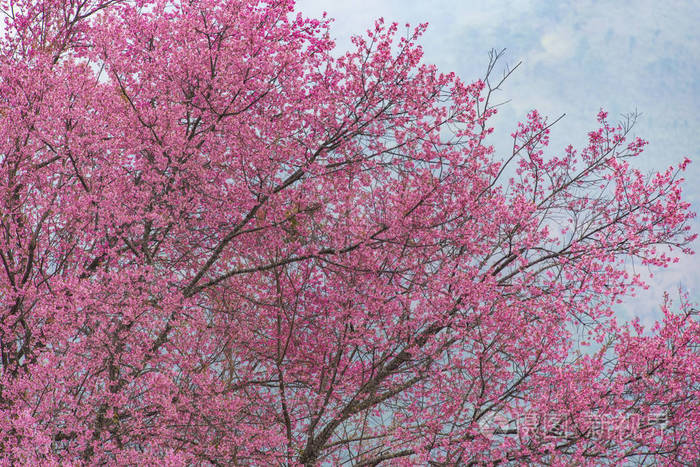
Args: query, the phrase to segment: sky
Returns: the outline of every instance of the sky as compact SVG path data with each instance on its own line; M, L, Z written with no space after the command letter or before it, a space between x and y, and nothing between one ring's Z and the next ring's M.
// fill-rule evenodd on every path
M350 37L371 27L377 18L415 25L428 21L430 27L420 42L424 50L424 62L436 64L443 72L455 71L465 82L473 82L484 74L490 49L507 49L502 65L522 64L504 85L501 99L508 102L493 121L495 132L492 143L497 151L508 148L510 133L532 108L552 118L567 114L552 130L549 154L558 154L568 143L582 148L588 132L596 128L595 116L601 107L609 112L610 119L635 111L642 113L632 133L650 142L636 164L642 171L661 170L688 157L694 161L686 172L685 196L697 213L700 209L700 2L667 0L663 2L644 0L629 1L439 0L297 0L297 9L306 16L319 17L325 11L335 19L330 33L340 51L350 48ZM638 316L647 327L657 318L665 289L675 298L679 287L688 291L693 301L700 302L700 255L682 257L679 263L648 277L649 270L635 268L649 279L650 288L625 302L618 311L623 318ZM700 233L700 220L693 221L693 230ZM695 241L693 248L700 251L700 241Z

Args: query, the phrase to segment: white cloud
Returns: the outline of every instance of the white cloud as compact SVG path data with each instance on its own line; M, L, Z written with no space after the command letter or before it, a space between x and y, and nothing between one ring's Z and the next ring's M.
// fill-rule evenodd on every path
M542 52L534 56L532 60L536 62L540 60L551 62L564 60L570 58L574 55L574 51L575 43L572 36L573 36L571 29L567 28L558 28L557 30L543 34L540 39L540 44L542 48Z

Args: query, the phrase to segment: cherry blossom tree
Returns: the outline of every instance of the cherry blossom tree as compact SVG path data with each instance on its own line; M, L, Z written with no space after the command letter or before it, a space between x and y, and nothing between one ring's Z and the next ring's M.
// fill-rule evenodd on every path
M402 28L379 21L344 54L337 53L328 34L329 21L295 14L293 1L191 0L2 0L6 26L0 48L0 465L468 465L480 463L582 465L629 463L693 464L698 454L700 369L698 314L686 296L662 303L663 320L653 329L615 321L614 307L643 283L632 266L663 268L689 247L689 204L681 198L681 175L689 161L648 176L632 167L646 142L629 137L633 119L614 125L602 110L585 147L545 155L551 123L534 110L514 132L512 153L498 155L488 143L496 89L495 54L484 79L468 84L423 62L418 40L426 25Z

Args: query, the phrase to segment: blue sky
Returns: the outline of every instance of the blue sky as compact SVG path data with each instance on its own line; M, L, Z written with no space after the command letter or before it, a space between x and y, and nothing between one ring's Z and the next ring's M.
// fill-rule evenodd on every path
M379 17L402 24L428 22L430 26L421 43L425 52L424 61L438 65L442 71L455 71L466 81L478 79L485 69L489 48L507 48L506 63L524 62L506 84L501 98L510 100L494 122L496 135L492 141L496 149L508 147L508 135L529 110L535 108L553 118L566 112L566 117L553 128L550 149L556 153L569 143L581 147L588 131L595 128L595 115L602 106L613 117L636 110L642 114L633 132L650 142L637 165L643 170L662 169L687 157L694 161L686 173L686 196L697 213L700 207L700 3L691 1L594 1L480 0L476 1L414 0L297 0L297 9L308 16L320 16L324 10L336 20L330 33L341 50L349 47L351 35L363 32ZM627 301L620 311L625 316L638 315L647 326L657 314L665 289L673 296L679 285L689 290L694 301L700 301L700 256L683 257L680 263L663 271L656 271L650 289ZM693 229L700 232L700 223L696 219ZM693 248L700 251L700 242L696 241Z

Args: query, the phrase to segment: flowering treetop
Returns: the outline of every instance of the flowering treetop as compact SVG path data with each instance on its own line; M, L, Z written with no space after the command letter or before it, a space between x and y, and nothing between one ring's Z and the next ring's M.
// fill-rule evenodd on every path
M627 138L632 122L613 125L602 110L584 148L546 156L550 123L534 110L513 134L513 151L504 157L487 144L494 91L502 84L492 73L470 85L423 62L418 40L426 25L411 29L379 21L345 54L335 59L326 21L296 15L292 0L106 1L3 1L6 28L0 47L0 350L0 464L346 465L465 465L482 462L580 464L690 461L698 452L698 320L688 300L663 304L664 320L648 336L635 323L618 325L610 308L643 283L627 267L631 259L652 267L666 267L689 243L689 205L681 198L681 174L689 161L647 177L632 166L646 142ZM650 422L611 431L596 430L591 417L647 421L662 414L665 430ZM484 431L484 421L496 418L500 426ZM528 429L512 427L526 413Z

